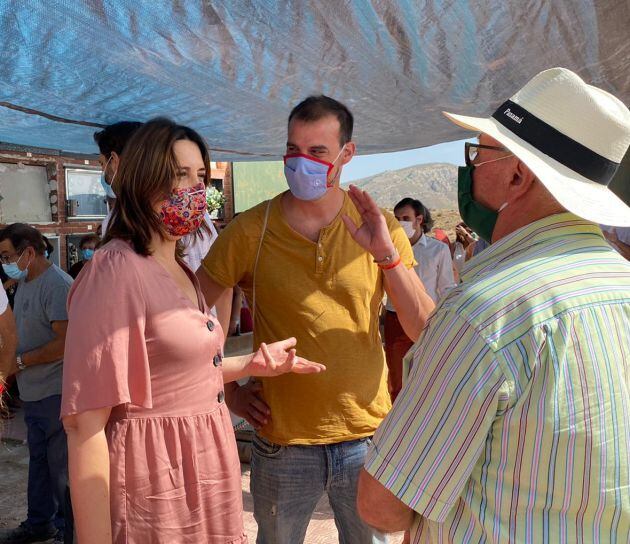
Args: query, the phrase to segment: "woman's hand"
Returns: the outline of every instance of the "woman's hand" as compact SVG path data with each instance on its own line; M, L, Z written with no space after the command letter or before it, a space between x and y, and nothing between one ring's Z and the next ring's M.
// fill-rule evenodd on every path
M296 355L296 351L294 348L297 342L295 338L290 338L285 340L269 344L262 343L258 351L254 353L247 367L247 374L252 376L267 377L272 377L281 375L286 373L309 374L318 373L323 371L327 368L322 364L313 362Z

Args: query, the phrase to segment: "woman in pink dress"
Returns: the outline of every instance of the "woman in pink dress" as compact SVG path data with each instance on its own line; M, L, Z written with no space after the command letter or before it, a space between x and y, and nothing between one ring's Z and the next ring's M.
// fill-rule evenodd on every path
M210 178L209 156L201 137L190 129L159 118L142 126L127 145L115 181L118 197L105 242L76 280L69 296L69 323L65 352L62 415L68 436L70 483L79 544L139 544L168 543L221 544L247 542L243 531L240 468L229 412L224 401L223 383L249 375L273 376L286 372L312 373L322 371L324 366L296 357L293 339L265 346L249 356L222 359L223 331L206 306L194 274L183 264L177 240L197 230L205 213L205 190Z

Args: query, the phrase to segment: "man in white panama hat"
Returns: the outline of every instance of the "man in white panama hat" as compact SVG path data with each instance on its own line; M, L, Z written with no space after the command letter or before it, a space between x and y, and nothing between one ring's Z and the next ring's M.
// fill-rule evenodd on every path
M410 530L410 542L626 542L630 531L630 264L608 246L597 223L630 226L630 208L606 187L630 144L630 110L613 95L587 84L570 70L555 68L540 73L487 119L444 114L462 127L481 132L479 143L466 145L466 166L459 170L459 206L463 220L493 245L465 265L461 284L441 302L409 355L413 369L393 408L377 432L359 483L358 510L367 523L385 532Z

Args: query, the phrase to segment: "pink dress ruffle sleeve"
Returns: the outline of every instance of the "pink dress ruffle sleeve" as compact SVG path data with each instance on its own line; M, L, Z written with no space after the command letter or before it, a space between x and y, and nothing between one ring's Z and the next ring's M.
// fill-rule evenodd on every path
M106 431L110 456L110 488L113 540L114 544L239 543L247 541L243 531L240 468L229 412L224 402L221 349L223 335L219 324L210 314L193 275L199 301L196 307L155 259L136 254L126 242L115 239L98 251L76 280L69 295L69 320L64 361L62 416L105 407L113 407Z

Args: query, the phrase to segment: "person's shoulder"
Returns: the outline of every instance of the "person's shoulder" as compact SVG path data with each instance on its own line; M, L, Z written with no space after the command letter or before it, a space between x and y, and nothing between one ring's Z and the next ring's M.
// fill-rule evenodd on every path
M264 200L258 204L238 214L231 222L240 225L250 225L256 223L262 223L267 215L267 208L269 208L270 215L274 210L276 201L280 195L277 196L268 200Z
M266 200L239 214L230 222L220 234L224 236L233 236L237 233L250 237L256 237L260 235L265 219L269 212L269 219L275 211L279 210L279 199L281 194L269 200Z
M94 258L98 256L98 259L129 259L142 258L142 256L136 253L130 242L120 239L112 239L97 249L94 254Z
M52 264L46 272L44 279L45 283L49 286L57 285L69 287L73 282L73 278L66 272L55 264Z
M402 226L400 224L393 213L393 212L385 208L379 207L379 208L385 219L387 225L390 232L399 229L403 232Z
M112 239L96 250L93 257L84 267L84 269L88 268L91 274L97 273L101 271L106 271L115 273L117 278L120 278L126 274L130 273L134 273L146 263L147 257L136 252L133 248L130 242L120 239Z
M447 244L443 242L425 234L428 246L435 249L437 251L443 253L448 253L450 256L450 250Z
M379 209L385 218L389 226L390 225L398 225L398 222L393 212L385 208L380 207Z

